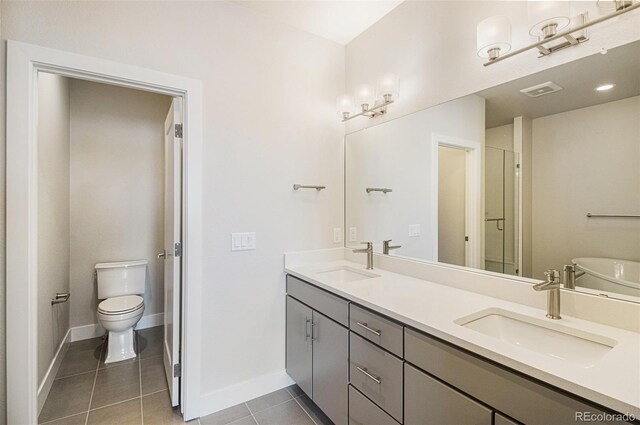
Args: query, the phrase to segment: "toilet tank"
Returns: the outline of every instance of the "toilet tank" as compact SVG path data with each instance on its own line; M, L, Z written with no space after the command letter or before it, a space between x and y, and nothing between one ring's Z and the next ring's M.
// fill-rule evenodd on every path
M135 260L131 261L100 263L95 265L97 280L98 299L104 299L118 296L131 295L139 295L144 294L147 268L147 260Z

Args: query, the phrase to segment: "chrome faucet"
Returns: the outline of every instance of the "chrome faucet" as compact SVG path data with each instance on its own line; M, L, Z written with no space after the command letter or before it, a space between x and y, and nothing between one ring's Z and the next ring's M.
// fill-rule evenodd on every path
M401 245L393 246L389 245L392 240L384 240L383 243L383 254L388 255L389 255L391 250L397 249L401 248Z
M362 242L362 243L367 245L367 248L361 249L353 249L352 251L355 253L366 253L367 255L367 264L366 269L368 270L372 270L373 268L373 243L371 242Z
M547 278L545 282L540 283L533 286L534 291L541 291L545 290L548 291L548 301L546 317L556 320L561 319L560 310L560 273L556 270L548 270L544 273Z

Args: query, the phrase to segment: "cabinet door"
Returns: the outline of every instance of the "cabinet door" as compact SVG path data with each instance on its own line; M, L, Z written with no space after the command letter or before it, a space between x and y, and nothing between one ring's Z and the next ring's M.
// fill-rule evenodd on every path
M405 363L405 425L492 425L492 411L463 394Z
M313 330L313 400L324 413L337 425L346 425L348 420L347 412L348 404L348 330L325 316L314 311L313 316L314 325Z
M288 374L309 397L312 398L312 353L311 324L313 317L311 309L293 298L287 295L286 300L286 370Z

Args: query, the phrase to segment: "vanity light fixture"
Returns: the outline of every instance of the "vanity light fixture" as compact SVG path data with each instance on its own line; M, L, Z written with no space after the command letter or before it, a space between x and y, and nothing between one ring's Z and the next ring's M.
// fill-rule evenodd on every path
M492 61L511 50L511 26L506 16L494 16L484 20L477 25L477 52L480 57L487 58Z
M582 13L572 20L569 15L569 1L533 1L529 0L528 6L530 29L530 34L538 38L538 41L525 47L506 53L501 49L496 51L482 50L486 43L493 35L492 31L498 31L494 28L498 23L497 17L488 18L478 24L478 55L489 59L483 66L488 66L508 58L533 49L537 49L541 58L556 51L577 45L588 40L587 28L640 8L640 1L613 1L611 9L616 8L613 12L589 21L587 12ZM501 23L499 28L503 28L500 42L506 42L504 27L505 23Z
M596 87L594 90L600 92L607 91L612 89L616 86L615 85L614 83L605 83L607 84L602 84Z
M361 85L356 90L355 96L351 96L346 94L339 96L337 100L337 112L344 122L360 116L366 116L372 118L387 113L387 106L393 103L398 99L399 93L399 78L394 74L387 74L380 78L377 85L377 89L369 85Z

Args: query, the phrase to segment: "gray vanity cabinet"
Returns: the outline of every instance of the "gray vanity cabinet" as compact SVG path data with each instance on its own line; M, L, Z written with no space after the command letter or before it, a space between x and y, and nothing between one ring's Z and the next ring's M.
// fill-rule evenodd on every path
M345 424L347 420L348 398L347 384L348 380L348 369L347 365L348 353L348 330L319 313L313 311L313 400L330 419L336 424Z
M321 289L304 282L292 276L287 276L287 291L286 344L286 370L288 374L328 417L337 425L346 425L348 420L348 366L349 330L342 324L348 324L348 302Z
M405 425L492 425L492 410L471 399L463 394L431 377L405 362L404 371L404 393Z
M287 295L286 302L286 369L287 373L310 398L313 398L312 385L312 354L311 323L313 316L312 309Z

